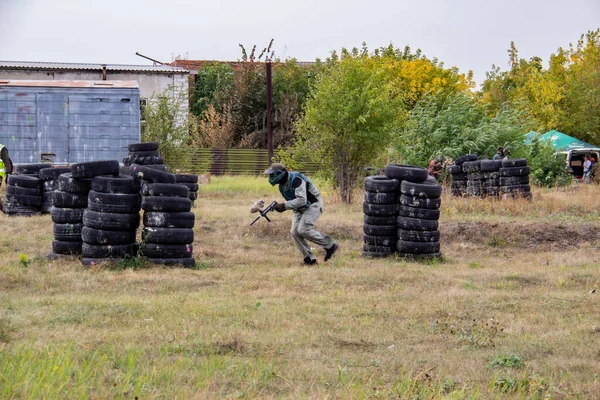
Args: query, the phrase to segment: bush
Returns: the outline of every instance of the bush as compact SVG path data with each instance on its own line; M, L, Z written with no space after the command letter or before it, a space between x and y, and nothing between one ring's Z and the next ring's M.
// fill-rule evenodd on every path
M548 187L565 186L572 183L572 176L570 175L566 165L566 156L562 154L557 154L554 148L549 142L542 140L536 136L533 139L529 149L528 159L531 170L530 176L535 185Z

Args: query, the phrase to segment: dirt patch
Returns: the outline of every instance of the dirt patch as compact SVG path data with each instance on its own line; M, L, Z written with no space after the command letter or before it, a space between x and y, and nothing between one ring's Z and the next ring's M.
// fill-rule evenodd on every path
M594 224L574 224L523 223L519 222L507 223L467 222L463 223L448 223L440 224L442 239L447 244L461 242L490 247L502 247L506 246L522 248L545 247L555 250L559 250L568 247L576 247L583 244L596 243L600 238L600 229Z

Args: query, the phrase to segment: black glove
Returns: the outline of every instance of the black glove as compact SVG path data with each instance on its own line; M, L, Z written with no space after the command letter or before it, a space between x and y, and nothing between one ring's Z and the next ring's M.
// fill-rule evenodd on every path
M278 203L274 206L274 210L280 213L286 211L285 203Z

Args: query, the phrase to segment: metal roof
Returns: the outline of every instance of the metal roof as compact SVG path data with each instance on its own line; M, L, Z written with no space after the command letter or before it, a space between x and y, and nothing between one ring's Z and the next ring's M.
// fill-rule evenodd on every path
M138 81L120 81L116 80L98 81L70 80L6 80L0 79L0 87L59 87L82 88L138 88Z
M83 70L87 71L91 70L95 71L102 70L104 66L109 71L147 72L162 73L181 73L185 74L190 72L182 68L166 65L155 66L149 65L133 65L111 64L76 63L35 62L21 61L0 61L0 69L38 70Z

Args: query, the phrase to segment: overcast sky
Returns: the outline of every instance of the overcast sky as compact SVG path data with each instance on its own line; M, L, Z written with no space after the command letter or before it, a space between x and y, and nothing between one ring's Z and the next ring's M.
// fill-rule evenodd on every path
M437 58L464 71L473 70L479 85L493 63L506 69L510 40L515 41L522 57L541 56L544 60L560 46L566 47L583 33L600 27L600 0L338 0L211 0L0 0L0 60L148 64L146 60L135 56L136 51L162 61L171 61L175 57L195 59L237 60L241 54L237 43L243 43L248 50L255 44L262 48L274 37L276 56L283 58L292 57L306 61L327 57L332 49L359 47L364 40L370 48L385 46L392 42L399 47L410 45L414 50L420 47L427 56Z

